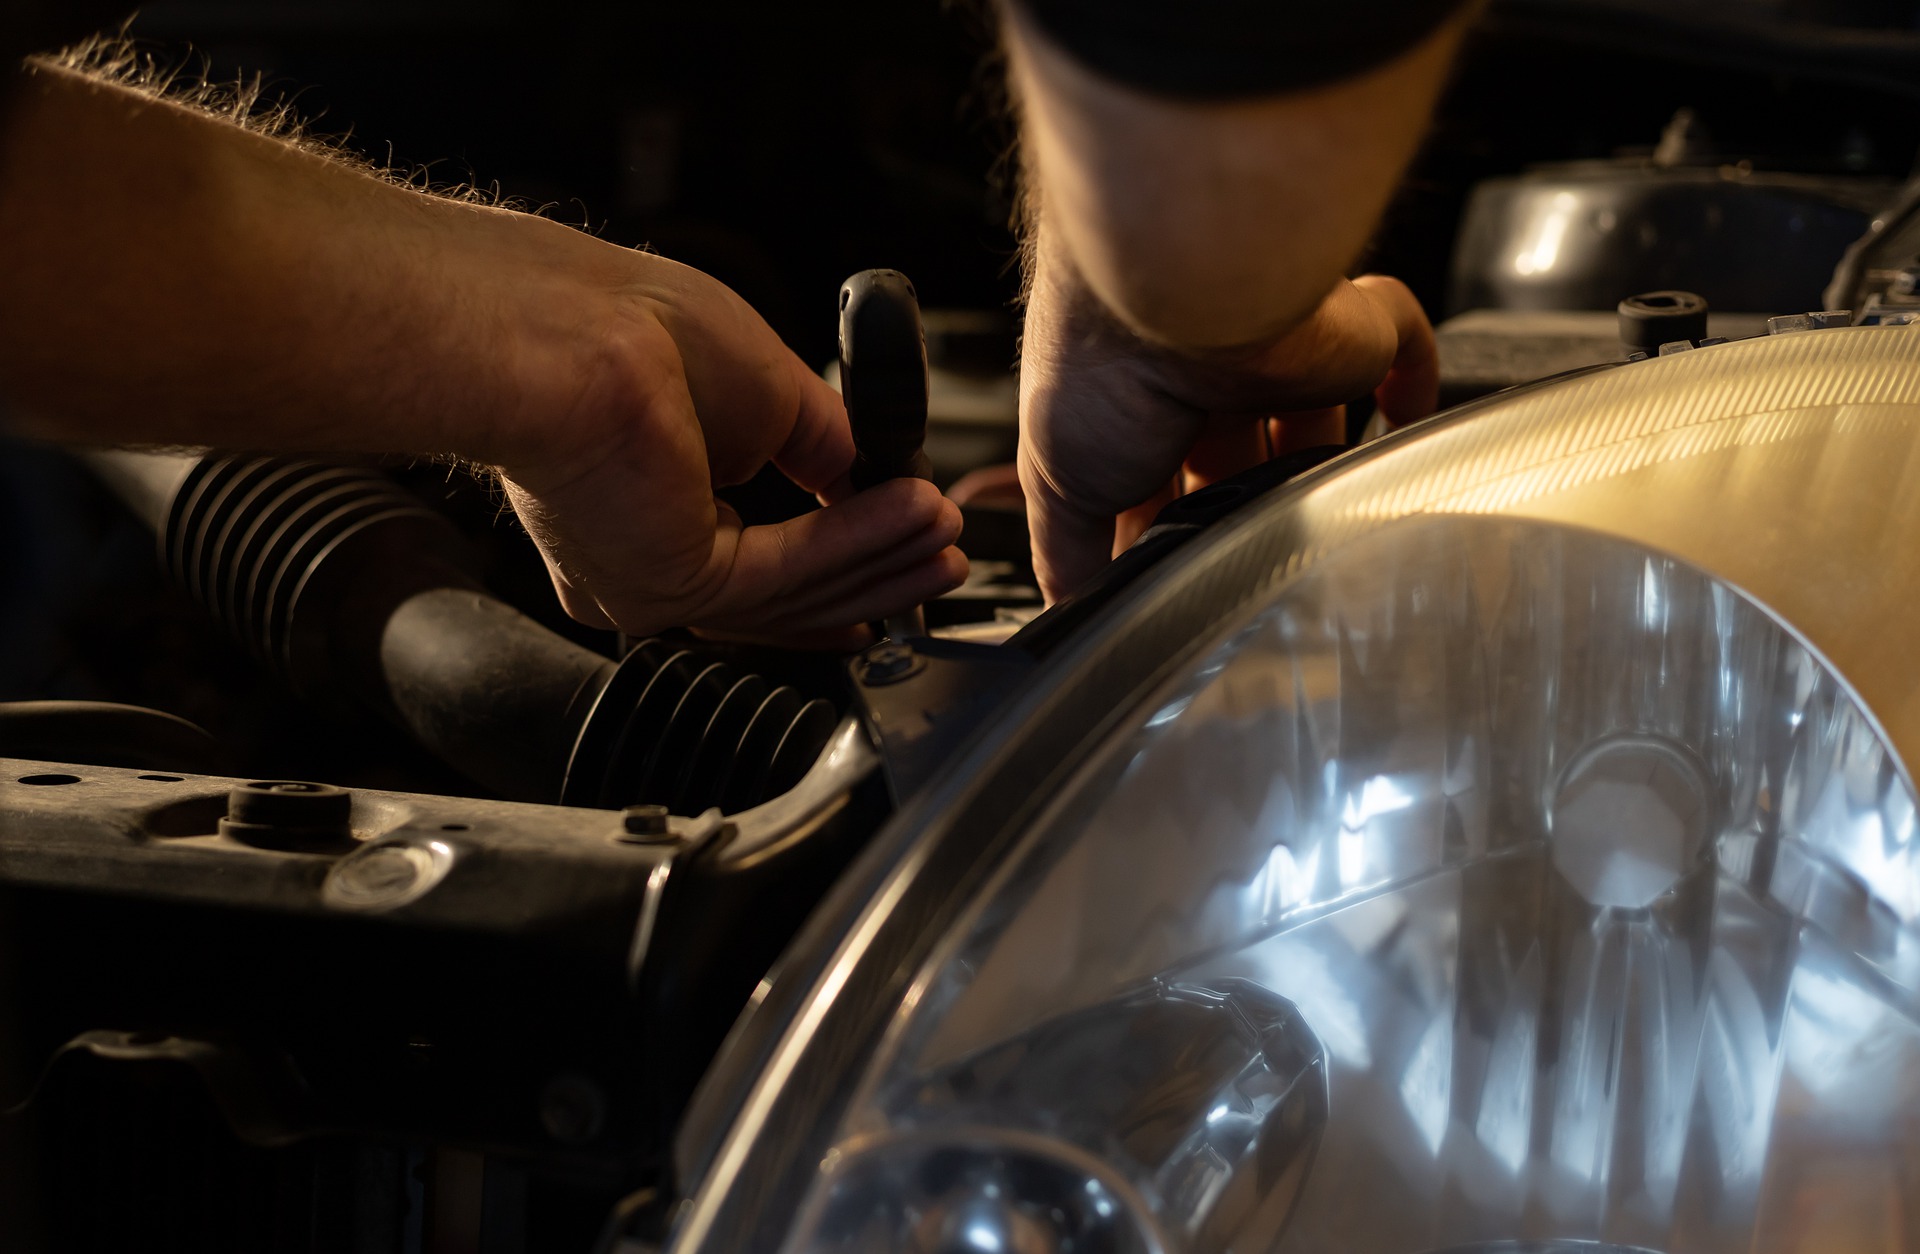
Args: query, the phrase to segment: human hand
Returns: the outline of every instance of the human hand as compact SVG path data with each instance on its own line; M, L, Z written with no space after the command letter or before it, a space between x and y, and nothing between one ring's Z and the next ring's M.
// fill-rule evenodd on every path
M1270 344L1237 351L1185 354L1145 343L1117 323L1062 263L1042 262L1030 299L1023 343L1019 464L1040 587L1050 604L1078 590L1138 535L1159 507L1177 495L1239 472L1283 450L1344 440L1344 402L1372 390L1382 414L1395 425L1429 414L1438 400L1438 362L1431 326L1412 293L1396 279L1374 275L1338 283L1302 324Z
M861 624L936 596L963 581L967 564L956 548L960 512L929 483L901 479L855 494L845 481L855 453L841 398L797 358L738 296L710 277L656 256L613 250L598 324L577 328L596 348L587 368L538 388L498 459L508 497L541 549L565 609L582 622L642 634L675 624L735 635L780 636L816 644L858 644ZM745 481L770 462L829 507L776 525L747 527L712 489Z
M740 298L707 275L532 215L422 194L344 162L142 90L37 62L0 124L0 378L20 429L54 440L455 456L496 467L543 553L566 608L584 621L640 634L678 625L823 643L856 643L858 624L921 602L962 581L958 511L926 483L891 483L854 496L842 481L854 455L843 406ZM775 526L746 528L713 489L743 481L769 461L836 505Z

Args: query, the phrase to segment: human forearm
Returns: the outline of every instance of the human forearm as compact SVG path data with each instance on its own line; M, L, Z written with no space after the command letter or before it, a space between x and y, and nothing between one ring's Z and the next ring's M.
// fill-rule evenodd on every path
M518 379L545 373L508 369L511 357L533 353L578 354L563 313L567 267L529 268L529 251L569 252L574 231L529 217L423 195L334 158L137 91L43 64L21 81L7 117L0 166L0 389L36 431L78 440L209 443L380 451L454 451L484 458L503 442ZM552 323L547 340L519 326L510 346L492 336L510 299L522 324ZM582 307L569 317L585 325L592 312Z
M1229 350L1268 344L1310 314L1357 256L1417 143L1463 24L1458 18L1394 61L1341 83L1258 99L1195 103L1149 95L1094 74L1044 36L1018 5L1012 5L1005 24L1013 86L1019 100L1034 228L1051 237L1055 265L1064 263L1120 322L1149 342L1188 351Z

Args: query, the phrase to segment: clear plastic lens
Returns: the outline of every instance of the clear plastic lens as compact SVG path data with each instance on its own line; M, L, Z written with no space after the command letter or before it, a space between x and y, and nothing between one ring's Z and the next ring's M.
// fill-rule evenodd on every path
M1739 593L1679 563L1614 540L1536 523L1457 517L1392 523L1312 566L1137 724L1117 734L1035 829L925 975L873 1067L794 1238L800 1250L1304 1250L1394 1254L1519 1241L1595 1241L1668 1250L1920 1250L1920 841L1910 787L1874 726L1818 658Z

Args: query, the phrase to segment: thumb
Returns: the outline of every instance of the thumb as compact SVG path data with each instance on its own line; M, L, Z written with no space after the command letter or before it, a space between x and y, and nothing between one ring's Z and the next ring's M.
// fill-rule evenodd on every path
M1022 445L1018 461L1019 475L1026 500L1035 574L1045 601L1050 605L1077 592L1111 561L1115 536L1114 514L1089 508L1060 492L1027 446Z
M1398 345L1387 375L1374 391L1380 413L1396 427L1429 415L1438 405L1439 365L1436 340L1428 318L1411 290L1400 280L1384 275L1365 275L1352 282L1392 327Z

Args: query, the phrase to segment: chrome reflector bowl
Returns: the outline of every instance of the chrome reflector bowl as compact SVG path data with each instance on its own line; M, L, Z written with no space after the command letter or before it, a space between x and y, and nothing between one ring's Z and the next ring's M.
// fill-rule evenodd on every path
M1870 1250L1901 1249L1920 1217L1920 855L1912 795L1873 726L1822 662L1750 601L1677 561L1583 532L1503 521L1415 519L1381 529L1312 567L1111 753L1021 862L1010 865L995 904L1002 916L947 959L946 1011L909 1036L872 1103L897 1130L1012 1128L1126 1169L1165 1248L1331 1250L1407 1254L1482 1237L1577 1236L1660 1249L1830 1249L1835 1206ZM1224 1059L1208 1035L1258 1016L1282 1026ZM1215 1025L1171 1007L1218 1000ZM844 1225L853 1197L830 1183ZM1062 1033L1083 1038L1057 1063Z

